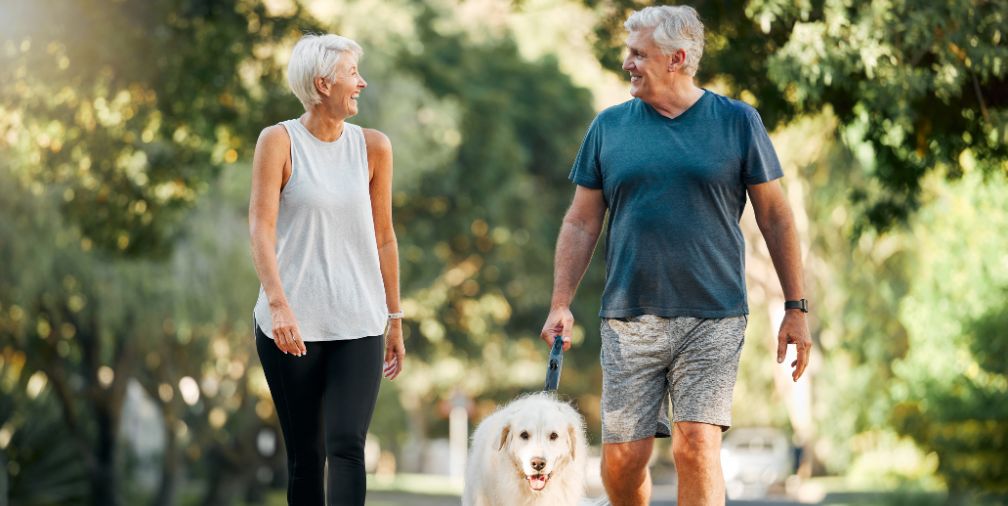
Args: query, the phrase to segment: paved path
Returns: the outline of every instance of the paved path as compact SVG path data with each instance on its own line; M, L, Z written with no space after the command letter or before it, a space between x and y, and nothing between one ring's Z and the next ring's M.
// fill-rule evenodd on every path
M460 506L460 499L456 496L441 496L412 494L397 492L368 492L367 506ZM785 501L759 500L761 501L729 501L727 506L794 506L800 503ZM651 503L652 506L675 506L675 500L656 500Z
M372 491L368 492L366 506L460 506L460 498L456 496L441 496L401 493L399 492L376 492Z

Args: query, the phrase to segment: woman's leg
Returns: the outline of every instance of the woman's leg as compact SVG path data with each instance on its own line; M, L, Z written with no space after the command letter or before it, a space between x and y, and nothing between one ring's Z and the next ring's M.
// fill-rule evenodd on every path
M325 367L324 355L318 348L317 343L306 342L307 353L301 357L285 354L277 348L274 342L256 326L256 345L281 426L288 462L288 504L292 506L323 506L323 488L324 456L322 452L322 432L321 421Z
M384 344L382 335L357 339L324 343L331 352L327 354L324 414L326 452L328 465L327 482L328 506L355 506L364 505L366 488L364 462L364 446L366 434L374 411L381 378Z

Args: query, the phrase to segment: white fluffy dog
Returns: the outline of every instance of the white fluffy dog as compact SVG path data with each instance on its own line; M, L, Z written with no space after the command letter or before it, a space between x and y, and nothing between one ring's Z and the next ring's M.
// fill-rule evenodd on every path
M587 446L583 417L567 403L558 401L554 395L547 393L536 393L518 398L485 419L474 432L471 450L467 464L466 480L462 501L463 506L575 506L583 496Z

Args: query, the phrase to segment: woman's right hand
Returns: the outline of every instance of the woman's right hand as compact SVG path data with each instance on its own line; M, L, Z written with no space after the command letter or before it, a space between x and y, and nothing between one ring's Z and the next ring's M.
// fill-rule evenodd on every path
M297 356L302 356L306 354L307 350L304 343L293 312L288 305L284 304L278 307L271 307L271 316L273 327L274 344L285 353Z

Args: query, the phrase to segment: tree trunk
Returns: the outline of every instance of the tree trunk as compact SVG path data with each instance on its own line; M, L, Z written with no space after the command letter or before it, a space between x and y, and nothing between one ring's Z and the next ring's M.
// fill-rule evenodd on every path
M962 488L955 486L950 486L947 495L946 504L949 506L964 506L968 504L973 504L970 500L971 498L969 493Z
M95 406L95 422L97 431L95 443L93 448L95 465L90 470L90 476L92 495L92 503L97 506L118 506L120 502L116 494L118 478L115 467L115 456L117 448L117 425L118 413L112 414L106 405Z
M244 465L234 462L219 450L208 452L207 457L213 463L208 481L208 488L202 502L203 506L225 506L234 504L240 500L244 500L248 493L248 489L255 484L255 460L244 461Z
M9 497L9 483L6 460L3 452L0 452L0 477L0 506L8 506L9 502L8 495Z
M424 408L428 405L416 396L409 395L404 392L400 396L403 408L408 414L407 418L408 436L400 460L396 467L399 470L409 472L421 472L425 461L427 450L427 414Z
M89 399L94 415L96 433L92 452L94 464L90 472L93 504L97 506L117 506L121 503L118 496L119 474L116 466L119 447L118 438L127 383L130 376L128 367L122 364L128 357L122 353L115 362L117 374L115 380L105 388L96 385L91 387L92 391Z
M174 416L167 414L167 405L162 407L165 438L165 445L162 458L162 467L159 486L156 494L152 502L152 506L171 506L175 504L179 462L178 453L178 443L174 423Z

